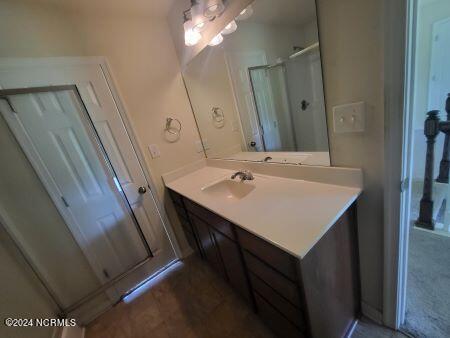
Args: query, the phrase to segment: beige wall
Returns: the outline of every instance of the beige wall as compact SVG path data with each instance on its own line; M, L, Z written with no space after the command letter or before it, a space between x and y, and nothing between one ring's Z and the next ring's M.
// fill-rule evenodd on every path
M29 268L21 258L20 254L13 245L8 236L0 224L0 276L2 276L0 292L0 316L2 320L0 324L0 337L17 338L31 337L42 338L47 338L51 336L54 328L38 328L34 327L24 328L9 328L5 326L3 322L5 318L54 318L56 313L56 309L51 302L45 291L41 286Z
M364 192L358 204L359 241L362 296L364 302L381 311L382 307L383 263L383 215L384 119L383 96L383 55L382 0L318 0L319 30L321 46L328 122L332 125L332 107L340 104L361 101L366 101L366 132L356 134L336 134L329 128L330 151L332 165L336 166L359 167L363 169L365 185Z
M15 0L4 0L0 2L0 57L33 57L56 56L71 56L83 54L82 41L78 39L73 26L67 20L67 13L56 5L39 3L39 1L27 0L13 1Z
M239 126L239 116L236 108L231 85L231 81L227 70L224 52L222 48L207 48L189 63L183 74L202 139L208 146L206 150L207 157L213 157L226 156L241 151L243 140L241 136L240 128L233 130L233 126ZM212 112L212 107L220 107L224 115L224 121L220 123L213 121Z
M415 51L416 61L414 85L414 100L413 105L414 129L422 129L428 108L428 98L431 60L433 24L450 16L450 1L446 0L419 0L418 2L417 15L418 13L417 22L416 42ZM445 97L442 101L444 106ZM442 107L436 107L435 109L439 109Z
M34 2L2 1L0 5L0 57L70 55L80 55L81 47L77 40L64 19L64 12L52 5L46 6L39 5ZM3 276L0 290L1 318L12 317L23 318L54 317L57 311L33 274L26 265L0 225L0 275ZM0 328L0 337L22 337L26 336L41 337L49 337L54 329L48 328L8 329L4 326L2 321ZM3 183L7 184L8 180L5 175L21 170L24 175L23 182L32 185L38 184L30 167L26 165L15 170L2 169ZM44 196L37 199L34 203L39 203L44 212L51 216L52 221L50 226L60 226L58 216ZM10 156L8 160L24 161L19 152L14 152L11 144L6 143L12 140L2 127L2 139L1 144L8 147ZM50 255L55 255L54 246L41 245L35 258L44 259ZM35 216L24 210L23 214L18 212L16 216L22 219ZM26 237L32 236L36 239L40 236L29 232ZM8 191L7 187L2 184L2 192ZM34 198L43 191L35 190ZM5 149L1 149L3 162L5 154ZM41 211L33 208L27 211ZM68 259L62 255L58 259ZM50 268L60 268L56 265ZM6 206L2 201L2 208ZM72 248L69 241L68 248ZM28 199L24 199L25 205Z

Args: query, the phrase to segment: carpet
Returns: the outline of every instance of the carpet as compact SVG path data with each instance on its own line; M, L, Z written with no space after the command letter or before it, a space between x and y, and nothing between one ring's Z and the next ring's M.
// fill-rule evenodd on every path
M410 233L408 265L407 296L407 306L405 326L404 329L408 332L417 337L444 338L450 337L450 237L439 236L432 233L417 229L411 228Z

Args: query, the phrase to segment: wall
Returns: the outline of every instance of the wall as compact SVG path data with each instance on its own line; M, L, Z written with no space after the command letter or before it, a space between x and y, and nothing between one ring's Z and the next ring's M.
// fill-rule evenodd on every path
M419 0L417 11L417 24L415 54L416 59L415 66L413 114L414 126L413 137L414 147L413 170L412 176L414 181L423 181L425 164L426 148L426 140L423 130L423 126L427 111L431 109L428 101L430 82L430 72L433 36L432 38L433 24L438 21L450 17L450 2L446 0ZM444 135L440 134L437 138L435 149L436 157L435 155L434 172L437 174L443 148ZM445 117L443 106L445 98L442 98L442 107L433 107L433 109L441 109L441 118Z
M414 101L413 105L414 125L415 129L423 129L423 124L426 117L426 112L432 107L428 107L428 94L430 78L431 55L433 38L432 36L433 24L438 21L450 17L450 2L446 0L418 0L417 15L417 24L415 53L416 61L414 84ZM445 97L442 101L442 107L437 107L433 109L443 109Z
M358 203L359 241L362 294L363 302L378 311L382 310L383 260L383 184L384 150L383 67L383 56L382 1L374 0L317 0L319 21L319 29L324 75L324 81L328 123L332 126L332 107L341 104L360 101L366 101L366 132L356 134L335 134L329 127L331 161L333 166L358 167L363 169L365 185L364 192Z
M53 5L42 5L35 2L3 1L0 4L0 56L22 56L81 55L81 47L73 32L66 24L64 17L64 12ZM0 225L0 275L3 276L0 291L0 305L1 318L13 317L24 318L54 317L57 310L31 271L26 265ZM34 199L22 198L25 208L28 202L39 203L41 210L33 209L49 215L52 221L46 226L59 226L58 218L45 196L40 195L43 190L34 190L34 195L28 191L27 196ZM36 337L49 337L54 329L50 328L7 329L2 322L0 326L0 337L24 337L24 335ZM13 163L9 162L7 167L2 167L2 176L16 172L21 169L24 176L22 181L32 187L40 184L26 165L19 169L11 170ZM13 154L14 144L10 144L11 139L2 127L2 134L1 146L8 147L10 156L9 161L24 161L19 152ZM45 237L38 248L37 258L44 259L55 254L53 246L48 246ZM36 217L25 210L23 214L17 213L21 218ZM65 241L69 251L73 248L70 242ZM53 259L68 259L63 254ZM7 153L2 149L2 163ZM3 184L1 190L4 194L7 190ZM76 256L70 258L78 265ZM56 265L51 267L54 271L60 267ZM39 235L29 233L36 239ZM72 254L77 254L72 250Z
M34 57L57 56L78 56L83 54L82 41L77 38L76 32L67 20L67 12L54 4L30 0L6 0L0 2L0 24L2 29L0 31L0 57Z
M51 337L54 328L39 328L35 327L21 328L9 328L5 326L3 322L5 318L54 318L56 310L47 295L45 290L41 286L31 271L22 259L19 253L15 248L0 224L0 274L2 277L0 292L0 317L2 321L0 325L0 337L17 338L29 337L42 338L46 338Z
M206 147L206 153L208 157L215 157L228 156L241 150L243 141L241 136L240 129L236 129L239 125L239 116L235 104L231 84L227 70L225 56L222 48L210 48L206 49L190 62L183 74L202 139ZM212 107L220 107L224 115L224 119L223 123L217 123L212 120Z

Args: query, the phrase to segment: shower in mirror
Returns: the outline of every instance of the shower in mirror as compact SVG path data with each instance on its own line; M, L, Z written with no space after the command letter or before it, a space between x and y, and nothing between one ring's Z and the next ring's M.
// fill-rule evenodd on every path
M319 165L329 165L328 140L319 39L315 0L280 0L275 7L271 0L255 0L251 5L253 14L244 20L237 21L237 28L232 34L226 35L220 45L206 47L188 63L183 72L186 85L207 157L256 161L267 161ZM222 115L219 129L210 110L219 107Z

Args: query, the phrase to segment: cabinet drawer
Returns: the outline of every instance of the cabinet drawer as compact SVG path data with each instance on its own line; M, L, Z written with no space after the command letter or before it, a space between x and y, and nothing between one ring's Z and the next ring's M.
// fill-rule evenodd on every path
M217 215L213 213L201 206L185 198L184 202L187 210L201 219L221 233L233 240L236 240L233 229L233 225L228 221Z
M297 259L289 254L266 241L236 226L236 230L239 242L241 246L284 275L294 281L298 280L296 267Z
M261 279L257 276L251 272L249 274L253 290L263 297L268 302L294 324L301 329L305 329L305 323L302 311L291 303L281 296L273 289Z
M278 337L287 338L305 338L304 334L294 325L282 315L271 305L262 297L256 293L254 293L257 309L258 314L263 320L273 331Z
M297 284L291 281L260 260L256 257L249 253L244 250L244 257L248 270L249 270L269 285L277 292L298 308L302 308L301 307L300 297Z

